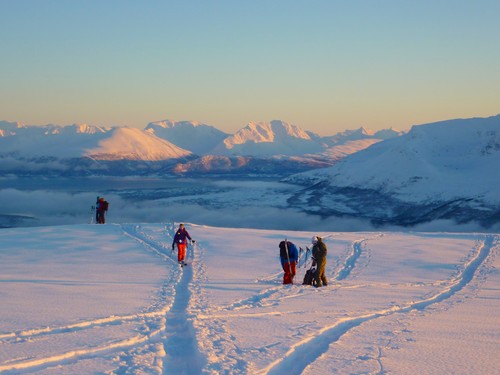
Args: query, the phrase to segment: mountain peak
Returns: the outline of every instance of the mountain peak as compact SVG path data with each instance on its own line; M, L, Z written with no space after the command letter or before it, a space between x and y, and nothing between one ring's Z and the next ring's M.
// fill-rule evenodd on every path
M67 126L62 127L58 127L60 133L86 134L93 134L102 133L106 132L106 129L98 126L89 125L85 123L75 123L75 124Z
M214 149L214 153L221 155L241 155L262 157L266 157L276 155L301 155L315 151L320 147L316 142L312 140L310 135L299 127L295 125L279 120L274 120L270 122L251 122L234 134L228 137Z
M362 126L353 133L356 133L367 136L373 136L374 134L374 132L370 129L366 128L363 126Z
M224 142L228 148L232 148L237 144L243 144L248 142L261 143L280 141L286 138L296 138L300 139L311 140L309 134L297 126L280 120L274 120L270 122L251 122L232 136L227 138Z

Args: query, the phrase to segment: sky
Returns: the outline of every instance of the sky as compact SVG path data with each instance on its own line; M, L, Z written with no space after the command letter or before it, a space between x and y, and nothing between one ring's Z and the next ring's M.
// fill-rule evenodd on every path
M0 120L19 121L29 125L86 123L91 125L145 127L149 122L167 119L199 121L233 133L251 122L283 120L325 136L363 126L375 130L392 127L405 131L413 125L456 118L487 117L500 113L500 50L498 46L500 2L496 0L466 0L410 1L402 0L360 1L317 0L301 1L274 0L236 1L225 0L169 1L126 1L0 0L0 52Z

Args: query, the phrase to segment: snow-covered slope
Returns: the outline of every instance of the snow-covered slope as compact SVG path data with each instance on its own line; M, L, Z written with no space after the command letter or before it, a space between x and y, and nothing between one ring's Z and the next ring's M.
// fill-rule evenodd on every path
M387 211L391 205L388 199L384 202L383 196L402 202L421 205L433 202L448 202L470 200L469 208L487 211L500 206L500 121L500 115L488 118L461 119L414 126L408 134L376 144L364 150L349 156L333 167L293 176L287 181L311 186L295 202L300 205L311 204L311 197L315 195L316 209L334 209L341 213L357 213L362 207L353 208L359 202L368 203L369 191L376 193L380 199L375 199L372 193L372 204L378 206L378 210L385 211L384 215L395 215ZM355 191L362 193L364 197L356 199ZM399 209L396 214L403 214ZM350 198L346 198L345 191ZM343 189L344 193L338 193Z
M203 155L207 153L229 135L211 126L197 122L187 121L180 121L178 122L167 120L153 122L148 124L145 130L153 134L197 155Z
M404 132L393 129L387 129L376 132L363 127L356 130L347 130L332 136L325 137L321 137L320 141L326 146L325 151L319 153L320 156L335 161L342 159L347 156L367 148L372 145L381 141L394 138L401 136Z
M347 156L370 147L372 145L381 141L381 139L371 138L364 138L366 139L350 140L346 140L333 145L327 148L322 152L311 155L311 156L316 157L320 157L326 160L337 161L342 159Z
M187 251L189 266L180 269L170 249L175 226L168 224L83 225L8 229L0 230L0 307L0 373L13 374L263 374L498 374L500 287L500 236L496 234L479 234L348 232L303 232L224 228L186 224L186 228L197 243ZM330 285L318 289L300 284L311 262L310 252L303 252L294 285L283 286L278 244L284 237L303 248L310 245L311 235L322 235L328 248L326 273Z
M142 160L155 161L180 158L190 155L191 153L165 140L159 138L149 132L134 128L114 128L109 133L109 137L100 141L98 147L85 150L85 155L90 156L95 159L102 160L119 160L123 159L132 160Z

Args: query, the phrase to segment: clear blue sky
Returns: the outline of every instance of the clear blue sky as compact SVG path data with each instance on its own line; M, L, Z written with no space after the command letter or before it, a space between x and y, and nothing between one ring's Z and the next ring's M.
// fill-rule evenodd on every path
M406 129L415 124L462 117L486 117L500 113L500 0L466 0L322 0L262 0L136 1L0 0L0 120L19 121L29 124L69 124L80 122L96 125L145 127L148 122L163 119L200 121L233 133L250 121L284 120L326 136L362 126L374 129L392 127Z

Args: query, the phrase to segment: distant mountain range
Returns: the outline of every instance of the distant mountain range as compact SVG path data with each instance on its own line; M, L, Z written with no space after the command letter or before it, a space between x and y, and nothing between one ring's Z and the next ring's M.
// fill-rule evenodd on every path
M414 126L407 134L389 128L375 133L363 128L323 137L282 121L250 123L234 134L227 134L209 125L192 122L159 121L148 124L144 130L132 128L109 128L84 125L59 126L55 125L29 126L18 123L0 122L0 174L17 176L158 175L219 175L270 177L304 187L288 198L288 207L325 217L339 217L369 219L376 225L389 224L411 226L436 220L450 220L460 223L478 222L486 229L500 221L500 115L487 118L458 119Z
M144 130L134 128L116 127L110 128L78 124L66 126L53 125L37 126L8 122L0 122L0 155L3 165L0 170L11 173L25 171L30 173L41 172L89 174L98 173L134 173L134 168L140 165L140 173L147 173L148 168L155 173L159 171L188 174L209 173L254 173L261 168L269 173L277 172L281 175L332 165L341 158L385 139L398 136L403 133L394 130L372 133L362 128L357 131L346 131L333 136L321 137L284 121L272 121L268 123L250 123L234 134L227 134L210 125L187 121L176 122L166 120L149 123Z
M384 141L346 157L334 166L291 176L285 181L305 186L304 190L289 199L289 204L311 213L317 213L323 216L337 216L369 218L376 224L412 225L437 219L449 219L461 223L478 220L485 227L500 221L500 115L494 117L451 120L413 127L407 134Z

